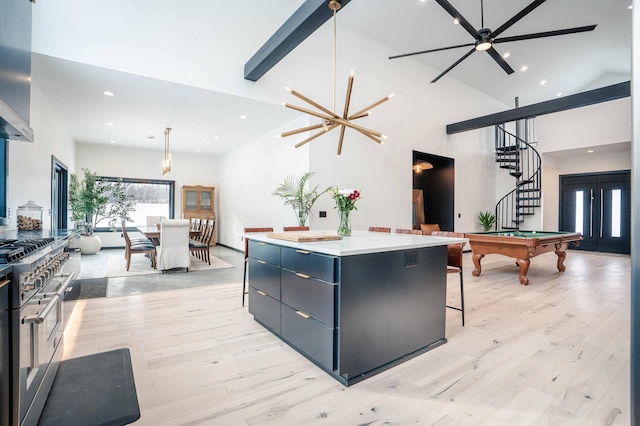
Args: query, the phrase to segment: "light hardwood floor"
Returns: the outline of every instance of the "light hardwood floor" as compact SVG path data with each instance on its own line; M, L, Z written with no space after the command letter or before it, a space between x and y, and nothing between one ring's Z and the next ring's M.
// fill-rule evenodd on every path
M347 389L259 325L241 304L242 267L236 269L237 281L185 289L78 301L65 335L65 359L125 347L130 348L141 413L139 425L411 425L629 425L630 257L570 251L566 260L567 272L561 273L555 269L556 256L551 252L532 259L527 287L518 283L518 269L513 260L496 254L484 257L482 277L471 277L472 264L470 254L465 254L464 278L468 325L461 327L459 311L447 310L446 344ZM459 296L457 274L448 277L448 302L457 304Z

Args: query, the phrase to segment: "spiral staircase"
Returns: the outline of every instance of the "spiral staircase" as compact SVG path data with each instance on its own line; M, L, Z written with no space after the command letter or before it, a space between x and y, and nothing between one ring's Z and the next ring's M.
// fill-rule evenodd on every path
M501 169L506 169L515 180L515 188L500 199L495 208L496 222L495 227L496 231L505 230L519 230L526 217L534 215L537 208L541 206L542 185L541 170L541 157L534 147L535 132L533 119L528 119L515 122L515 134L506 130L506 124L495 125L495 145L496 161Z

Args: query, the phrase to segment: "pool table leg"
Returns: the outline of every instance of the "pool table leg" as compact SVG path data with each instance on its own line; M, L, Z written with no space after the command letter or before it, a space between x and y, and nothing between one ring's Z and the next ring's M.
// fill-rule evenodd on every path
M481 260L484 256L484 254L478 254L474 253L472 257L472 258L475 268L472 272L472 275L476 277L480 275L481 271Z
M564 272L566 269L565 264L564 266L564 261L566 257L566 251L565 251L561 249L557 249L555 252L558 258L557 261L557 268L560 272Z
M526 276L528 270L530 265L530 260L528 259L516 259L516 263L520 268L520 273L519 280L522 285L526 285L530 282Z

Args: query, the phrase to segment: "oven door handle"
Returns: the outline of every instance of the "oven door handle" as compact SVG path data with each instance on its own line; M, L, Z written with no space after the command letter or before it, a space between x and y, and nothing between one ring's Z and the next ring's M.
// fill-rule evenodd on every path
M66 280L60 287L56 292L55 294L62 298L64 294L64 293L70 285L74 280L77 274L76 272L72 272L70 273L65 275L65 274L61 275L61 276L66 278Z
M25 316L22 322L25 324L34 323L38 324L42 324L51 311L57 306L58 300L61 296L55 295L50 301L42 311L42 312L36 315Z

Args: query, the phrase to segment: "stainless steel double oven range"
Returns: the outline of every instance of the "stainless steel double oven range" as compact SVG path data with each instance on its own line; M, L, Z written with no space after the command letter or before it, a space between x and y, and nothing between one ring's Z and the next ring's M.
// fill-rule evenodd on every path
M49 237L49 231L19 231L9 235L16 238L0 238L0 426L24 426L37 424L51 387L63 352L64 302L65 294L79 271L79 254L68 242L78 240L78 236L61 232Z

